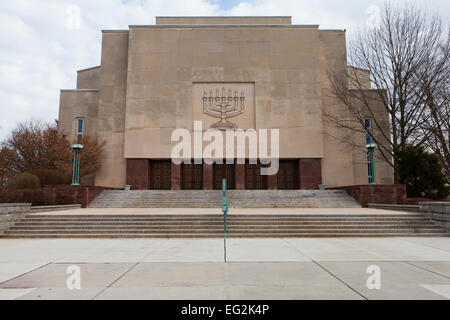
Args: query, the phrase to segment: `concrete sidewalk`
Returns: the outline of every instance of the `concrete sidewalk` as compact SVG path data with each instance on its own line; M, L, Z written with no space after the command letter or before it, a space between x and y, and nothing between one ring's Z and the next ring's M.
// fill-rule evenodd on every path
M147 239L131 240L85 239L31 240L0 240L0 299L450 299L450 238L327 238L281 239L227 239L227 263L224 262L224 239ZM81 270L82 290L68 290L66 286L68 266L77 265ZM369 290L366 285L368 277L367 268L374 265L381 269L381 290Z

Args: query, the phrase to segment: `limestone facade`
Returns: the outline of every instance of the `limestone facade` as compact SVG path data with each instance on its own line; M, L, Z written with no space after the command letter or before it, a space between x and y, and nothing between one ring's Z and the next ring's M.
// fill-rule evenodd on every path
M292 162L286 166L289 175L296 171L296 188L317 188L319 184L334 187L368 183L366 154L361 149L350 148L343 139L347 133L324 120L324 114L341 112L329 94L330 85L327 74L330 66L347 69L345 30L322 30L316 25L292 25L290 17L157 17L156 25L130 26L128 30L103 30L101 66L78 71L77 90L61 90L59 125L60 130L72 138L76 138L77 120L84 119L84 134L96 134L106 143L101 170L96 174L95 185L106 187L121 187L126 184L135 184L139 189L152 188L152 160L156 169L169 172L172 190L182 188L183 168L171 165L158 164L159 160L169 160L172 148L171 135L174 129L185 128L192 131L194 121L203 121L204 130L219 120L203 112L203 99L206 94L219 92L232 93L232 102L237 92L238 98L245 97L245 112L229 120L242 129L269 129L276 128L280 130L280 159ZM378 183L393 184L393 175L389 165L379 160L376 164ZM236 188L245 188L245 165L235 165L233 169ZM205 189L213 187L214 169L204 164L201 178ZM277 178L268 177L265 186L272 189L277 188ZM364 135L353 137L355 143L365 144ZM381 116L386 118L388 128L388 115L380 109Z

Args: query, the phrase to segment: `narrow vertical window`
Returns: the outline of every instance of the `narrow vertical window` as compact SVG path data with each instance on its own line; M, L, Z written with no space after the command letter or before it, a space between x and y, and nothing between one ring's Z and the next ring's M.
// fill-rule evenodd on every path
M365 119L366 136L366 145L368 145L372 143L371 132L371 123L370 119Z
M80 142L82 138L83 134L84 126L84 120L82 119L78 119L77 122L77 141Z

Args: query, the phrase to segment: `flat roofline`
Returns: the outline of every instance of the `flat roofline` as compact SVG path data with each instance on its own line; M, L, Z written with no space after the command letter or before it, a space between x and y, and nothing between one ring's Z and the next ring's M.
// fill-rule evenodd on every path
M318 29L321 31L334 31L345 32L348 30L344 29Z
M129 25L129 28L188 28L259 28L263 27L270 28L319 28L319 25L291 25L285 24L287 25L279 24L208 24L204 25L204 24L199 25L191 24L188 25L184 24L167 24L163 25Z
M102 33L127 33L130 31L128 30L102 30Z
M98 92L101 90L99 89L62 89L59 91L64 92Z
M383 89L371 88L352 88L348 90L353 91L368 91L379 92L383 92L387 91L387 89Z
M156 16L156 18L292 18L292 16Z
M77 71L78 73L91 70L96 69L101 67L100 65L98 66L93 67L82 69Z
M368 72L371 70L367 69L366 69L359 67L354 66L347 64L348 67L364 71L368 71Z

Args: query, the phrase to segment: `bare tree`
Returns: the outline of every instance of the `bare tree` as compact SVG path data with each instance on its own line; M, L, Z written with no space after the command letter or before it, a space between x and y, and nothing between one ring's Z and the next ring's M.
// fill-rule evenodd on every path
M441 44L438 48L417 73L417 78L416 95L424 94L424 100L425 112L423 116L422 136L428 137L425 142L425 146L434 152L440 160L448 181L450 181L450 83L450 30L447 34L443 34Z
M56 124L42 122L35 120L20 123L4 141L0 143L0 184L4 184L8 177L12 177L20 173L33 172L41 170L49 170L57 172L67 176L71 176L73 161L73 152L70 141L62 134L58 132ZM82 177L93 174L101 168L101 154L103 150L104 144L99 142L97 137L84 136L80 142L84 147L81 155L80 176Z
M379 25L359 31L349 44L348 63L353 67L343 70L329 69L329 77L331 84L331 94L344 109L343 116L335 115L325 115L336 124L352 132L371 134L372 139L378 146L378 152L385 161L394 167L395 182L398 183L398 175L394 159L394 151L408 144L421 145L425 144L433 134L425 129L430 123L432 116L427 99L430 100L425 88L433 86L430 92L434 92L437 83L423 80L424 65L437 62L443 56L436 54L443 45L444 26L438 16L430 16L425 12L411 5L399 7L387 3L382 11ZM364 123L367 118L371 119L372 130L367 130ZM441 73L442 69L434 68L435 72ZM418 75L422 75L422 81L418 81ZM444 77L440 73L439 78Z

